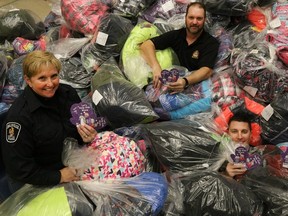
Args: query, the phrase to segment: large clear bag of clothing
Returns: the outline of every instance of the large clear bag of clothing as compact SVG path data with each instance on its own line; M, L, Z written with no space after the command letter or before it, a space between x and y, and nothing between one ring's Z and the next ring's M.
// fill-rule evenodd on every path
M269 105L264 108L263 113L260 117L260 124L262 128L262 131L261 136L265 142L276 145L277 144L288 141L288 93L284 93L279 95L269 104Z
M142 124L146 138L144 139L150 144L154 154L165 168L173 172L182 172L196 170L204 170L217 161L216 156L218 153L219 147L219 143L212 138L212 133L201 130L202 126L196 122L185 120L176 120L172 121L169 121L143 125Z
M94 73L89 72L85 70L83 66L80 58L76 56L75 56L68 59L60 59L60 60L62 64L62 68L60 72L60 77L61 81L66 82L70 85L75 88L86 88L90 87L91 78Z
M282 63L279 60L275 59L275 49L267 42L263 42L255 41L250 47L245 49L239 50L239 53L235 55L231 54L233 58L237 56L233 62L235 79L236 83L243 89L250 94L253 99L261 103L266 104L270 103L274 99L277 94L282 93L287 89L288 78L286 70ZM260 36L259 40L262 38Z
M77 182L96 207L93 215L98 216L112 216L133 215L154 216L158 215L163 207L167 197L168 191L168 184L166 179L162 174L151 172L145 172L132 178L128 178L108 181L83 181Z
M92 90L93 94L93 102L96 106L96 110L100 116L106 117L109 125L113 128L115 128L134 125L140 123L146 123L151 122L159 118L155 112L146 98L144 92L139 88L132 83L125 79L114 58L111 58L107 61L100 67L92 78L91 85Z
M223 111L239 101L245 96L245 91L238 86L235 81L233 74L232 68L231 66L225 69L219 71L213 75L211 79L212 81L212 108L213 112L218 112Z
M140 15L141 18L146 20L151 23L154 23L155 20L158 19L166 20L174 16L178 15L185 14L187 5L190 2L183 0L159 0L142 12Z
M253 0L203 0L203 2L205 5L207 9L207 11L213 13L222 15L233 16L245 16L247 12L251 7L254 2Z
M110 6L113 13L118 14L122 16L131 17L136 17L144 10L153 4L157 0L129 0L125 1L121 0L106 0L107 4Z
M214 74L223 69L225 69L230 66L230 56L233 49L234 48L233 43L233 39L232 34L228 32L225 28L226 27L221 26L221 24L215 23L217 24L213 24L209 29L210 34L216 38L217 38L220 43L220 45L218 51L216 62L214 68Z
M75 38L69 37L66 38L61 38L54 40L51 37L50 39L47 43L46 48L46 50L53 53L58 59L62 58L63 59L68 59L72 57L79 52L85 44L89 44L87 43L92 39L88 37Z
M0 215L11 216L49 216L61 216L65 215L70 216L88 216L93 214L94 207L88 200L80 188L76 183L66 183L64 184L60 184L56 186L46 187L39 187L26 184L20 189L3 202L0 207Z
M61 0L61 13L68 25L72 30L78 31L86 35L93 35L97 29L97 27L100 23L101 19L108 13L109 7L100 0Z
M107 179L116 179L136 176L145 171L145 166L146 160L140 147L140 142L139 144L133 140L127 137L119 135L111 131L105 131L97 134L92 142L83 146L79 146L77 140L72 138L66 138L64 142L64 146L62 155L63 165L77 169L77 174L81 180L94 180L92 181Z
M0 10L0 43L4 43L6 39L7 40L11 42L17 37L22 37L26 39L33 40L39 39L41 35L45 33L45 28L44 24L38 16L33 12L29 10L25 9L12 9L10 10Z
M141 126L142 125L136 125L134 126L117 128L113 130L117 135L128 137L134 140L138 145L144 155L146 159L145 170L147 172L159 172L161 171L161 167L159 162L153 153L151 149L151 146L145 140L143 136L143 130Z
M199 113L209 111L211 107L211 79L207 79L200 82L194 85L190 85L188 88L181 92L176 94L171 94L166 85L163 83L160 89L155 89L151 82L145 89L145 93L147 98L158 115L160 116L161 120L173 120L185 118L185 117ZM178 72L179 77L184 77L190 74L187 68L180 66L175 65L168 68L162 71L161 73L166 72L171 73Z
M110 13L106 15L102 18L95 34L96 40L92 39L91 43L84 46L81 54L84 67L89 71L93 71L112 56L117 57L119 56L122 49L130 33L133 28L132 22L128 19L119 15Z
M25 55L23 55L13 60L13 61L7 72L6 77L6 83L5 83L2 95L1 102L4 102L8 104L12 104L17 97L23 92L26 85L24 78L22 66L23 60L24 62Z
M141 55L140 49L140 45L145 41L149 39L160 35L161 33L159 29L154 25L146 21L141 21L132 29L125 43L121 52L121 66L123 67L123 71L126 77L133 83L140 88L142 88L147 85L153 76L151 67L149 66ZM156 50L156 57L160 64L161 68L165 69L172 66L175 60L172 49L170 48L163 50Z
M75 88L80 98L85 98L83 97L87 96L90 91L91 81L93 74L92 72L88 72L84 67L81 60L79 56L73 56L73 57L66 59L60 59L62 66L61 70L59 74L60 80L61 83L65 83L68 84L74 88Z
M171 194L167 199L163 212L167 215L175 215L198 216L206 215L217 216L250 216L261 215L263 208L261 200L252 192L247 188L235 180L224 176L217 172L205 171L199 171L195 172L189 172L172 175L170 184Z
M280 32L280 34L284 34L282 35L288 36L288 25L287 23L288 19L287 14L288 6L288 2L286 1L278 1L274 4L273 4L271 9L272 13L272 17L274 20L277 16L281 24L280 25L278 28L278 29Z

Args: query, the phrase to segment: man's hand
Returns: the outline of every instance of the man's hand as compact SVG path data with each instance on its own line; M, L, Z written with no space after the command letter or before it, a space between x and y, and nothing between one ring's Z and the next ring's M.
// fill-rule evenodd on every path
M185 80L183 78L179 78L176 82L170 83L169 82L168 88L171 92L171 94L179 93L183 91L186 84Z
M238 164L228 163L226 168L226 172L225 174L233 178L234 176L243 174L247 170L244 164Z
M162 70L160 65L156 57L156 52L155 47L152 41L150 40L146 40L148 41L144 41L140 46L140 51L141 55L149 66L152 68L153 78L153 84L154 88L156 88L160 89L161 85L161 83L159 79L161 76L161 72Z
M153 87L157 89L160 89L162 84L160 80L158 79L161 78L161 67L159 71L159 69L154 71L153 72Z

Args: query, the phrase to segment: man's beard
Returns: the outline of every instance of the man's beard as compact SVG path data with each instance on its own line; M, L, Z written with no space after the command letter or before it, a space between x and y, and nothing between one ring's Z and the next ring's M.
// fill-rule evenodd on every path
M201 32L202 32L204 26L197 26L199 25L195 26L191 26L193 27L197 27L192 29L191 28L190 26L189 28L186 24L186 28L189 33L193 35L196 35L200 33Z

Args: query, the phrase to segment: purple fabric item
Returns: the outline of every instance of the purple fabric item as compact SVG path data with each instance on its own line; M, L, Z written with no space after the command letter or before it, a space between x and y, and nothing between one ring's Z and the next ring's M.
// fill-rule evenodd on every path
M220 43L218 51L218 53L215 66L214 65L214 69L216 69L222 67L227 67L230 63L230 54L234 47L232 42L233 38L232 35L225 30L224 27L220 26L217 23L210 28L210 33L216 38L217 38Z
M153 23L158 18L166 20L172 17L173 16L180 14L185 14L186 10L187 4L178 3L177 1L173 0L159 0L154 3L154 4L144 11L143 12L140 16L141 17L147 21Z
M13 103L16 98L23 92L25 84L24 83L23 71L22 67L22 63L24 59L25 55L24 55L14 60L12 64L8 70L7 75L7 81L4 87L2 96L1 101L9 104Z

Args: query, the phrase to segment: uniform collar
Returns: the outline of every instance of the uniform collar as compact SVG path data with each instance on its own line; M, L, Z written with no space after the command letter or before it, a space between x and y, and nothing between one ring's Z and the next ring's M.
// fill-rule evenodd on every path
M31 112L35 111L36 110L41 107L48 107L46 103L45 105L45 99L42 97L38 95L34 92L30 86L26 86L25 90L24 91L24 96ZM64 90L60 84L53 98L53 99L57 99L54 97L58 97L61 95L66 94L67 90Z

